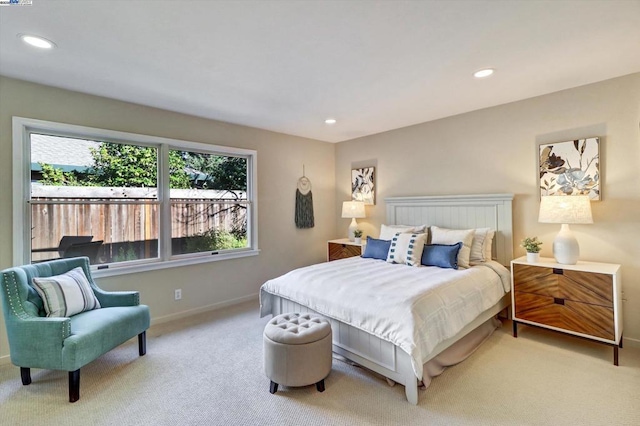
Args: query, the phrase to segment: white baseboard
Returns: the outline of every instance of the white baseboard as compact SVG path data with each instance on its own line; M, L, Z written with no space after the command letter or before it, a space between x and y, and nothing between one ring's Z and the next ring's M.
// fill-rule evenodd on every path
M216 310L235 305L253 300L258 300L260 294L257 293L221 302L177 313L151 319L151 326L157 325L173 321L194 315L202 313Z
M638 348L640 348L640 339L629 338L627 337L623 337L623 347Z
M177 313L151 319L151 326L157 325L173 321L194 315L201 313L212 311L235 305L253 300L258 300L259 296L258 293L257 293L221 302ZM5 365L11 363L9 355L0 356L0 365Z

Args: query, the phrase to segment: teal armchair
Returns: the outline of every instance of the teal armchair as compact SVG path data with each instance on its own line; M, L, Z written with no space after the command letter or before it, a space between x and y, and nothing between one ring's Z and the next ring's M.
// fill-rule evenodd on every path
M146 354L146 331L150 324L149 306L139 305L139 292L106 292L97 286L91 276L88 257L80 257L45 262L6 269L0 273L0 295L10 349L11 362L20 368L23 385L29 385L31 381L30 368L36 368L69 371L69 401L74 402L79 400L80 368L137 335L139 356ZM77 267L82 268L102 308L82 312L70 317L47 317L42 298L34 288L32 278L37 277L48 277L63 274Z

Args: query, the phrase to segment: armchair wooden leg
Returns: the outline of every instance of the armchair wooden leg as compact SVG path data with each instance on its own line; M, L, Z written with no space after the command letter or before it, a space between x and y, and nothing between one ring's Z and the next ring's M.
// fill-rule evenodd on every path
M139 356L144 356L146 353L146 331L144 331L138 335L139 352Z
M80 381L80 369L76 370L68 373L69 381L69 400L71 403L75 402L79 399Z
M23 385L27 385L31 384L30 368L26 368L20 367L21 376L22 382Z

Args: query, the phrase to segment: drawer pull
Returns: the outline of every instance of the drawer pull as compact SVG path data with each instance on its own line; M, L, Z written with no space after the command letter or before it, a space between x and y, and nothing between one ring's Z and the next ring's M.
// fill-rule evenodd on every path
M565 270L558 268L553 268L553 274L563 275L563 271Z
M564 305L565 303L564 299L558 298L554 298L554 304Z

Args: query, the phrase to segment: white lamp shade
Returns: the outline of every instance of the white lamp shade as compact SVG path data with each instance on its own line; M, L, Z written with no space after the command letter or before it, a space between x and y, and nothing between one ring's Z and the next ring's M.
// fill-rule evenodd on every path
M344 201L342 207L342 218L362 218L366 217L365 210L365 206L363 202L357 201Z
M588 224L593 223L590 200L589 196L542 196L541 199L539 214L539 223Z

